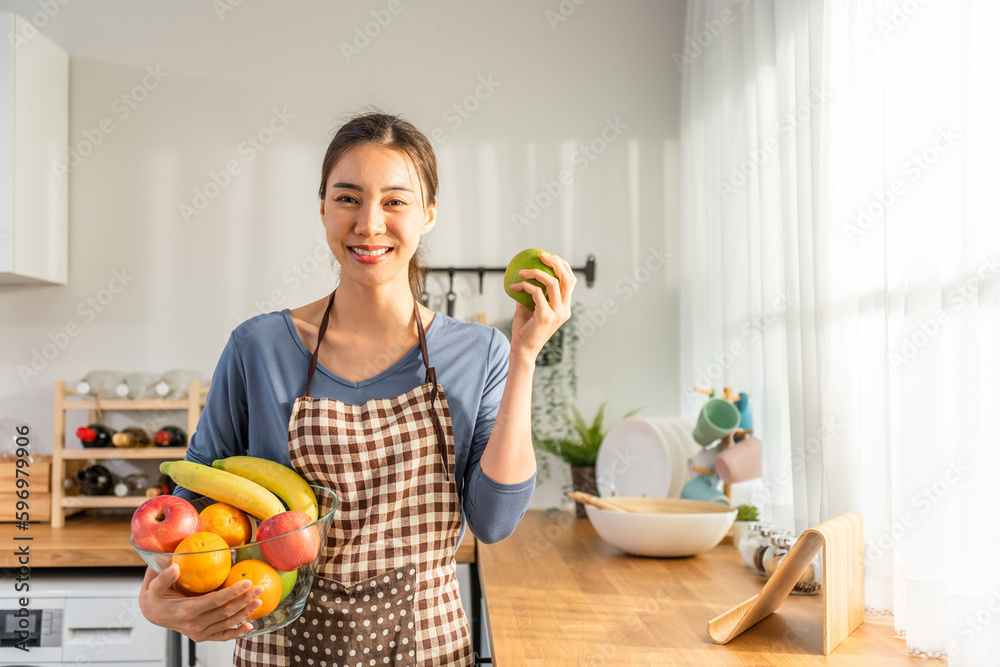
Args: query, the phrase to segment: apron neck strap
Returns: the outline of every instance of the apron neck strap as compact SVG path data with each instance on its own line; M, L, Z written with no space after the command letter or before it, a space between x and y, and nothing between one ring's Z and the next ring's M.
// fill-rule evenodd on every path
M425 375L425 383L436 384L436 376L435 369L430 365L425 333L420 313L419 304L414 299L414 314L417 326L420 347L424 365L426 370Z
M335 290L331 294L320 325L316 347L311 356L304 396L308 397L312 380L318 361L319 348L328 328L330 315L335 295ZM423 327L418 303L414 299L414 312L423 362L426 370L425 375L425 383L436 384L436 376L435 369L430 366L425 332Z
M304 394L305 397L309 397L311 381L314 375L318 360L318 353L328 327L330 314L335 296L335 289L331 294L321 322L318 334L316 349L313 352L310 361L307 377L307 382Z
M426 371L425 376L425 384L431 384L430 408L432 413L432 420L436 436L443 469L446 481L450 481L450 473L448 465L448 449L437 405L438 387L435 369L430 365L425 333L421 318L419 305L415 298L414 303L414 314L417 326L420 347Z

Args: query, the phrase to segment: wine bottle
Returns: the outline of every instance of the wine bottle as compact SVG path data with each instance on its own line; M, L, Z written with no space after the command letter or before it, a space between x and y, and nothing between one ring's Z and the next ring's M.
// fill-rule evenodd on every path
M159 378L157 374L145 372L135 372L127 375L121 380L115 388L115 392L118 398L125 399L140 400L156 397L156 388Z
M164 373L161 380L155 385L155 391L158 396L166 400L176 400L186 398L188 394L189 385L192 380L197 380L202 381L201 374L197 371L185 369L175 369Z
M143 473L134 473L129 475L115 485L113 490L115 495L119 497L124 497L132 495L140 495L144 494L146 489L149 485L148 479Z
M128 427L114 434L112 438L112 444L117 447L126 448L151 446L152 442L148 433L143 429L139 427Z
M161 490L163 495L168 495L173 493L177 485L170 477L164 474L161 474L156 486Z
M84 447L112 447L112 438L116 432L102 424L91 424L77 429L76 434Z
M118 371L96 370L86 374L76 387L77 393L88 398L97 398L107 400L117 398L116 388L124 380L124 374Z
M154 444L158 446L185 446L187 443L187 437L185 431L176 426L165 426L155 433L153 437Z
M79 485L81 493L91 496L100 495L107 495L111 493L114 482L113 477L109 470L102 465L96 464L77 471L76 475Z

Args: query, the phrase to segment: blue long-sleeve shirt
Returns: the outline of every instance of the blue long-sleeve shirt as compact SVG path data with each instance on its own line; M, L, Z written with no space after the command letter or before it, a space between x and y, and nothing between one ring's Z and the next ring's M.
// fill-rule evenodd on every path
M304 393L311 352L300 338L288 309L256 316L234 329L217 365L198 426L189 443L186 460L210 465L216 459L241 454L265 458L291 466L287 429L295 399ZM426 334L429 358L449 404L455 445L456 485L463 512L462 535L467 523L475 536L486 543L494 543L509 536L526 511L535 487L535 476L521 484L499 484L482 472L479 462L492 430L506 381L510 348L507 339L494 328L463 322L437 312ZM418 344L387 370L361 382L347 382L318 363L310 388L311 397L335 399L354 406L375 399L395 398L424 383L425 371ZM174 493L191 500L196 495L178 486Z

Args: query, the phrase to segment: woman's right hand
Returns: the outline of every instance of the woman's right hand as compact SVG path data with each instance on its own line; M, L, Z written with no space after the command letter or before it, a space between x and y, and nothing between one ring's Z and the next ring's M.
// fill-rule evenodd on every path
M246 622L248 616L263 603L255 598L263 592L259 586L252 587L250 580L242 580L226 588L195 596L187 596L173 588L171 584L177 579L179 568L175 563L157 575L151 568L147 568L139 596L139 606L145 618L155 625L176 631L197 642L208 641L225 641L238 638L251 630L253 625Z

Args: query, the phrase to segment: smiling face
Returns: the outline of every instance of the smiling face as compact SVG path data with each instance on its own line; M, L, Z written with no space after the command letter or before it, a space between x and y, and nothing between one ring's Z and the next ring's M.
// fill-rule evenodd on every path
M341 281L349 280L364 286L375 286L400 283L408 292L408 264L416 251L421 237L433 227L436 212L433 204L424 205L425 190L411 161L402 152L374 144L366 144L349 150L340 158L327 175L325 195L320 210L330 248L341 267Z

